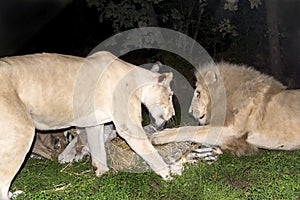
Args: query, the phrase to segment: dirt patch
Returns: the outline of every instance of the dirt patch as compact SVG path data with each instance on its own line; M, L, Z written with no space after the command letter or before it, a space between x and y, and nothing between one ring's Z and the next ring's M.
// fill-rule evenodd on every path
M243 190L249 187L250 186L255 184L255 181L251 181L247 180L243 181L245 180L240 180L238 181L232 181L228 184L231 186L235 187L235 188Z

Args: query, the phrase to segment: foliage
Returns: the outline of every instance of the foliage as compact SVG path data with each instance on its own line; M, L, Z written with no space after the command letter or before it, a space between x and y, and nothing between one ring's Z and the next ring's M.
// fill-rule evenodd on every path
M238 4L239 0L226 0L224 5L224 9L226 10L233 11L237 11L238 9ZM255 9L259 7L262 3L261 4L261 0L249 0L250 5L251 9Z
M129 0L119 1L99 0L87 0L88 6L93 7L95 7L99 13L99 19L101 23L105 20L109 19L112 23L112 27L114 28L115 32L119 32L123 30L126 30L130 28L136 27L140 21L147 21L148 19L146 15L146 11L147 9L146 4L143 3L143 0Z
M152 172L140 173L134 173L120 172L115 174L110 172L99 178L95 177L88 157L81 162L70 164L60 164L56 161L29 159L28 161L15 180L11 188L12 191L19 190L23 190L25 194L18 196L17 199L105 199L219 199L289 199L294 200L299 199L300 195L300 164L299 159L300 155L300 151L287 152L275 151L269 151L263 150L257 156L238 158L227 154L223 154L218 161L210 165L206 163L199 163L195 165L187 165L185 171L182 176L175 177L172 181L164 181Z
M159 26L179 31L192 36L196 40L199 30L203 30L205 23L209 18L206 16L213 14L214 10L209 9L207 0L192 1L178 0L174 1L160 0L150 0L146 1L140 0L126 0L120 1L98 0L86 0L88 5L88 6L96 8L99 13L99 19L101 23L105 20L110 20L115 31L118 32L132 28L144 26ZM237 37L237 32L231 30L236 28L231 24L230 19L223 19L217 24L213 25L212 29L219 30L225 38L226 33ZM233 11L237 11L239 0L225 0L224 5L224 10ZM252 9L257 8L261 5L261 0L249 0L250 6Z
M251 9L257 8L262 4L261 0L249 0Z
M140 0L127 0L119 1L97 0L86 0L88 5L98 10L100 22L110 21L115 32L119 32L133 28L148 26L157 26L179 31L188 35L198 42L200 38L206 38L208 41L212 36L215 40L218 39L211 34L213 29L215 33L219 33L224 37L218 38L221 40L228 37L233 37L237 36L236 28L229 20L225 21L217 22L211 17L215 11L208 8L208 2L205 0L195 1L175 0L177 1L157 0L150 0L146 1Z
M213 29L214 32L218 31L223 34L221 35L224 37L228 34L234 36L234 37L238 36L238 34L236 30L236 27L232 25L229 19L223 19L215 29Z
M251 16L258 12L258 16L262 14L258 8L262 5L261 0L250 0L246 1L232 0L212 1L202 0L194 1L178 0L174 1L162 0L124 0L120 1L96 0L86 0L89 7L93 8L97 10L101 22L110 22L115 32L119 32L133 28L148 26L162 27L176 30L189 36L202 45L207 50L209 54L218 59L226 59L226 57L234 58L243 57L248 59L242 61L251 64L257 54L249 54L246 52L254 51L258 51L257 47L254 49L238 50L234 52L232 47L238 47L252 48L252 43L260 43L260 41L253 41L250 45L242 43L245 40L259 40L261 37L250 38L245 31L247 31L252 27L249 22L257 25L257 17L252 18L243 16ZM264 29L250 29L256 31L255 35L264 35L265 33L260 33ZM135 45L144 44L144 41L135 40ZM185 41L175 41L176 45L179 46ZM239 21L241 17L245 21ZM245 7L247 11L246 15L242 15L246 12ZM124 40L125 43L131 40ZM248 54L246 55L238 55L240 54ZM261 24L265 24L263 21Z

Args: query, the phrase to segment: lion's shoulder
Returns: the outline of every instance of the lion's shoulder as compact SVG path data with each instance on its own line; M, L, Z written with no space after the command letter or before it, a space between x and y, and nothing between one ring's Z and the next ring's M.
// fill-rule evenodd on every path
M272 77L256 70L254 68L243 65L230 64L226 63L220 63L219 65L220 73L224 83L228 103L227 108L230 113L226 116L238 115L234 118L239 118L242 116L249 115L245 113L249 113L252 117L251 118L256 120L251 125L259 126L263 119L265 115L267 105L270 101L273 96L277 94L286 89L284 85ZM233 114L237 112L239 114Z
M223 62L217 64L217 65L219 69L225 86L230 85L231 82L235 83L235 84L243 87L247 87L248 90L253 88L257 93L257 89L262 88L269 88L278 89L278 91L280 91L286 88L283 84L278 81L271 76L268 75L260 72L251 67L244 65L231 64Z

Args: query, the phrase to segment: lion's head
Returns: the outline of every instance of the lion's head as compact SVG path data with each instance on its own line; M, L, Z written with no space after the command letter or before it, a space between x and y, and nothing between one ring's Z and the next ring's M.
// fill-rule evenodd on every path
M142 101L149 111L151 115L154 119L156 126L160 127L162 126L170 119L175 115L175 111L173 106L172 99L173 93L170 87L170 82L171 82L173 78L173 74L171 73L164 73L162 74L157 74L157 84L152 85L144 86L142 94Z
M207 88L203 85L197 83L196 86L191 104L189 108L189 112L195 119L199 121L200 125L204 125L208 123L209 117L208 118L209 113L210 103L210 97Z
M196 71L195 75L197 80L196 85L196 89L195 89L191 104L189 108L189 113L197 120L198 120L200 125L204 125L209 124L210 120L211 110L211 97L210 92L208 86L211 84L215 83L217 79L216 74L212 71L206 69L202 69L202 71Z

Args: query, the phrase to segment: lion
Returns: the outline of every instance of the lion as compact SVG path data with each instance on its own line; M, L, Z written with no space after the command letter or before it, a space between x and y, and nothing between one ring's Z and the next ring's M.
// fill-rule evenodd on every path
M189 111L192 116L199 121L200 126L189 126L171 129L166 129L153 135L152 140L153 144L159 144L172 142L189 141L211 145L217 145L223 150L228 151L238 156L251 155L255 154L259 148L274 150L295 150L300 148L300 90L289 90L282 84L270 76L261 73L250 67L221 62L216 64L210 63L201 68L195 73L196 79L196 87Z
M175 113L172 101L173 93L169 85L173 78L173 73L158 73L144 69L121 60L109 52L101 51L84 58L66 55L44 53L10 57L0 58L0 76L1 80L0 91L0 127L0 145L5 148L0 148L0 199L8 199L8 192L11 182L18 171L31 147L35 134L35 129L44 130L62 129L73 126L85 128L92 158L92 165L98 177L108 171L103 135L104 123L113 122L119 135L124 139L137 154L143 158L156 173L165 179L169 177L171 165L166 164L148 139L141 125L141 104L145 105L153 117L156 125L160 126L171 118Z

